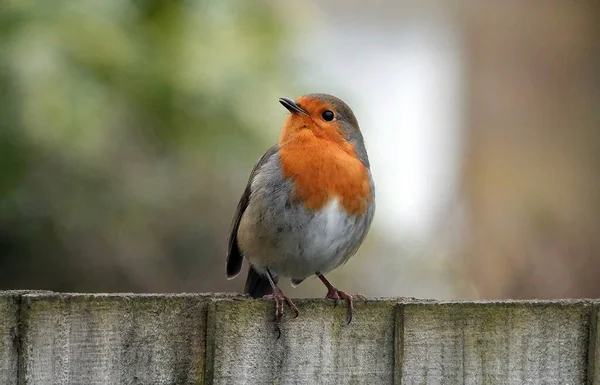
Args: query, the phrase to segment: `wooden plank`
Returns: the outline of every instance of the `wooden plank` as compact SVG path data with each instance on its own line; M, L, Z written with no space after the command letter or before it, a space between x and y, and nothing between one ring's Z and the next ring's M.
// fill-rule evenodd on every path
M0 384L16 385L18 380L18 328L19 292L0 292Z
M596 302L591 316L590 335L590 341L588 353L588 385L600 385L600 337L598 333L600 324L600 303Z
M373 300L368 302L356 301L354 319L350 325L345 325L346 306L341 304L335 308L330 300L295 300L301 315L293 320L288 309L281 326L281 336L278 340L272 321L274 306L273 301L261 300L247 301L221 300L210 304L208 320L207 383L222 384L253 384L266 383L289 384L345 384L393 384L394 362L395 301Z
M414 384L522 384L599 384L599 371L598 303L590 301L451 302L379 300L357 301L355 317L351 325L345 325L346 305L335 308L329 300L297 300L301 313L299 318L291 319L288 312L281 328L282 336L278 340L272 324L273 302L225 295L79 295L46 293L0 292L0 383L13 384L136 384L268 383L289 384L315 383Z
M28 385L43 384L203 384L204 372L206 308L208 301L208 296L188 294L174 295L83 294L55 294L51 295L23 295L22 319L23 323L23 383Z
M482 384L487 383L510 384L585 384L586 380L590 319L593 304L583 301L519 302L407 303L401 305L401 315L398 320L399 336L397 344L402 356L402 366L401 375L403 384Z

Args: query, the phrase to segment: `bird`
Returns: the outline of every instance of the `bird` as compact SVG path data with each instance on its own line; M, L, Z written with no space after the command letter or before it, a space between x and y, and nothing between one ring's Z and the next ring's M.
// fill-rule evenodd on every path
M275 324L279 325L284 313L284 303L288 305L298 318L299 312L295 304L278 286L279 277L289 278L293 287L315 274L327 288L326 298L333 299L336 306L341 299L348 302L347 324L351 323L354 308L353 300L366 298L359 294L350 294L338 289L327 280L324 275L347 262L357 251L367 235L375 213L375 189L365 144L358 122L351 108L342 100L329 94L317 93L302 96L296 99L279 98L279 102L290 112L284 123L278 143L268 149L253 168L232 220L227 250L226 273L228 279L233 279L241 273L244 258L250 264L244 291L253 298L269 298L275 301Z

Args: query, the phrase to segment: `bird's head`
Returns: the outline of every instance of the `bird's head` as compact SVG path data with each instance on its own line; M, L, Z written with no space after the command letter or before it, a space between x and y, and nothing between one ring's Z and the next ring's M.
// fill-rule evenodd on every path
M344 102L338 98L327 94L311 94L299 97L296 101L286 98L280 98L279 101L290 113L284 124L281 141L283 142L294 137L303 131L308 130L318 138L328 140L336 143L353 142L358 142L362 143L363 140L358 123L351 108Z

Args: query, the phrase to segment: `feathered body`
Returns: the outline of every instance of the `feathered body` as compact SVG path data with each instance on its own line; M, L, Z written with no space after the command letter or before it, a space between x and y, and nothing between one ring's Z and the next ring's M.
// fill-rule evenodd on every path
M349 107L344 102L330 95L314 94L299 98L296 102L305 113L293 113L287 118L278 144L269 149L254 167L234 219L230 237L227 270L229 277L239 274L244 256L252 266L246 289L254 296L264 295L269 286L259 282L266 268L276 276L291 278L295 285L314 273L325 274L344 263L355 254L368 232L375 211L374 196L375 192L369 162L357 121ZM325 121L321 116L325 110L335 112L335 121Z

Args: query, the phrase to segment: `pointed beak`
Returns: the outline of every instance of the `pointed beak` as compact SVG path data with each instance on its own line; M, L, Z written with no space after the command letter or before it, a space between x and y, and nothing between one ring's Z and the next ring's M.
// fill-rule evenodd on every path
M286 98L279 98L279 102L287 109L293 114L295 113L309 115L307 111L302 108L298 103L290 99Z

